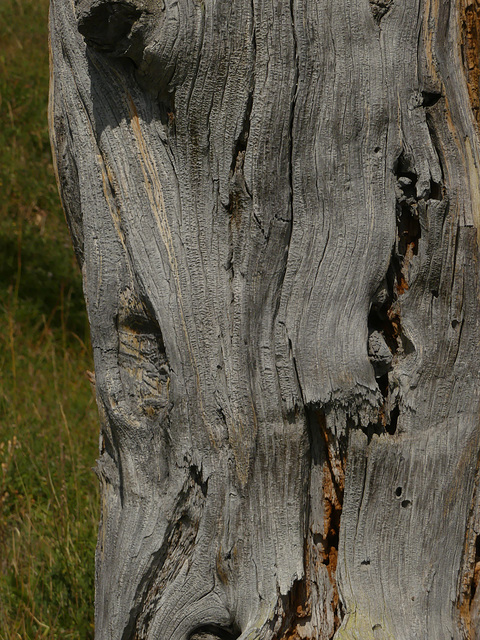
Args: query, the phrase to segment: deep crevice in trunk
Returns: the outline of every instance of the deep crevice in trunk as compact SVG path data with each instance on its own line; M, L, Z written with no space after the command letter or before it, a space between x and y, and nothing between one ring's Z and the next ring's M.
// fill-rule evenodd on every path
M241 631L237 627L225 628L212 625L207 625L195 629L189 637L189 640L236 640L241 635Z
M231 177L236 173L243 173L243 169L244 159L248 141L250 130L250 121L253 104L253 96L254 90L252 89L248 95L241 131L236 141L232 155L231 172Z
M411 161L402 153L394 164L394 173L396 177L396 211L397 235L393 249L390 264L384 281L373 299L368 319L369 340L368 351L378 385L384 400L377 423L369 425L363 429L370 441L373 435L385 433L392 435L396 434L400 410L398 397L394 393L392 372L399 360L415 352L415 346L404 331L401 321L399 299L410 287L409 271L410 263L418 254L422 231L419 217L417 189L417 176L413 170ZM437 184L433 183L433 190L438 194Z
M333 590L333 601L329 603L334 613L334 634L339 627L343 618L342 606L338 591L336 576L341 519L345 486L345 473L347 461L348 437L348 428L345 434L338 438L330 432L326 425L326 418L323 411L310 409L307 413L312 456L312 465L321 464L323 468L323 490L322 494L324 519L322 532L312 532L311 544L316 545L322 564L326 567ZM315 495L310 499L319 499Z
M306 512L307 535L305 540L304 557L305 574L302 580L296 580L287 595L279 598L278 617L272 621L272 628L277 628L271 640L299 640L310 636L305 636L306 630L312 621L312 600L315 596L314 585L320 579L319 572L322 565L326 568L332 589L332 600L323 604L333 612L334 622L329 639L333 638L343 619L344 613L337 586L336 577L340 528L344 492L347 442L347 434L339 440L328 430L324 413L316 409L306 409L306 418L310 442L311 462L311 474L317 465L321 467L322 479L322 494L310 491ZM312 528L312 501L323 500L323 520L320 524L321 530Z

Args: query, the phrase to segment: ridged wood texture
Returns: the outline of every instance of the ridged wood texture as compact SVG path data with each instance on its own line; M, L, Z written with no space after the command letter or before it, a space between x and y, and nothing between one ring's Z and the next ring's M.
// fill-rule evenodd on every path
M480 514L477 495L480 398L480 334L478 232L480 225L480 152L475 119L478 112L478 6L457 0L51 0L52 78L50 120L60 190L83 274L92 335L101 423L101 452L97 468L102 490L102 515L97 549L96 640L118 640L457 639L479 637Z

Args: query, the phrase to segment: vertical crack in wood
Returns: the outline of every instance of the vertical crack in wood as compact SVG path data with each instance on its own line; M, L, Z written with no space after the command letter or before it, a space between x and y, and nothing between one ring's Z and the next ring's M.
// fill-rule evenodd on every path
M240 133L235 143L232 156L231 171L231 176L241 173L243 174L243 170L245 154L247 146L250 129L250 118L253 104L254 84L254 79L253 81L253 87L249 92Z
M324 413L316 410L314 414L318 431L317 437L322 437L325 454L323 489L324 513L324 528L323 537L313 533L311 543L321 549L321 555L322 563L326 566L329 578L332 585L332 599L330 605L334 613L334 625L332 637L341 624L344 613L339 595L336 576L338 556L340 528L345 486L345 471L347 459L347 445L348 433L338 439L328 430Z
M480 534L477 534L475 538L475 553L474 558L473 573L471 582L470 595L470 614L471 618L473 613L477 619L476 622L478 623L479 608L478 597L476 598L478 587L480 583ZM472 612L472 606L475 602L476 611Z
M244 164L250 129L250 119L253 106L254 84L254 78L252 88L249 92L245 107L241 130L235 142L232 155L232 160L230 172L230 183L228 208L229 218L229 231L231 237L231 224L233 223L237 226L241 224L242 215L242 211L247 200L251 200L252 196L245 180L244 171ZM266 235L258 218L257 223L264 236ZM230 259L228 267L233 269L233 263ZM230 237L230 246L232 246L232 240Z
M480 581L480 534L476 534L473 539L471 552L467 546L466 553L471 553L472 559L468 572L464 574L460 588L459 609L461 618L468 640L479 640L480 605L478 588Z
M288 251L290 244L294 221L294 195L293 172L293 135L295 116L295 110L297 95L300 70L299 69L298 46L295 19L295 0L290 0L290 12L292 25L293 41L293 56L295 68L292 89L289 124L289 175L290 197L290 213L291 217L290 222L290 231L287 243L286 256L288 255ZM285 269L287 261L285 259Z
M344 613L338 590L336 577L340 528L345 481L346 453L347 436L339 440L328 430L324 412L316 409L307 410L306 416L310 441L311 463L311 482L306 510L307 529L304 552L305 574L301 580L296 580L288 594L279 600L279 619L275 624L275 630L272 640L302 640L319 637L332 639L341 624ZM318 597L325 575L330 586L323 598ZM321 484L317 486L315 472L321 473ZM319 605L325 609L321 613L318 610Z
M476 479L471 508L468 520L469 524L466 534L464 553L463 570L460 574L459 595L456 603L459 611L461 624L464 635L470 640L478 640L480 636L480 533L479 489L478 480L480 465L480 455L477 460L475 472Z
M274 633L272 640L300 640L299 627L309 621L311 612L309 582L305 579L295 581L289 593L281 599L281 604L279 608L282 615L282 621L278 628Z
M396 208L396 226L397 232L390 262L386 277L373 299L368 319L369 335L368 351L378 385L384 399L379 415L379 421L362 429L370 441L373 435L382 433L395 434L400 413L400 401L395 385L393 370L401 360L415 352L415 346L403 328L401 318L401 298L409 289L412 283L411 269L412 261L419 255L419 248L422 237L422 225L429 226L426 221L427 207L436 201L441 202L444 197L444 186L431 180L427 202L424 197L419 197L417 191L417 176L413 159L403 150L392 167L395 178ZM437 94L429 94L423 97L427 107L436 104L441 96ZM439 297L438 284L432 284L430 288L433 297Z

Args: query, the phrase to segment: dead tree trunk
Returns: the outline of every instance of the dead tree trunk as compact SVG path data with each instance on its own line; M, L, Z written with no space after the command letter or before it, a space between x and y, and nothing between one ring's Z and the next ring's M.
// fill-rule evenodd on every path
M224 640L349 639L444 640L479 637L480 511L477 494L480 398L480 303L478 239L480 227L480 148L475 119L479 112L478 0L312 0L51 0L52 65L51 129L61 194L83 272L95 360L97 393L102 425L98 470L102 491L102 516L97 550L96 635L97 640Z

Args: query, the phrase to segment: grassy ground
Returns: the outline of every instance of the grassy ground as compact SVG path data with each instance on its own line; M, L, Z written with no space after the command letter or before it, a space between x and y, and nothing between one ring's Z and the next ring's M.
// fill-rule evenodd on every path
M0 640L45 638L82 639L93 638L93 560L97 514L96 480L91 469L96 459L97 421L94 398L84 371L92 368L79 271L75 263L55 187L46 122L48 81L47 0L0 0L0 466Z

